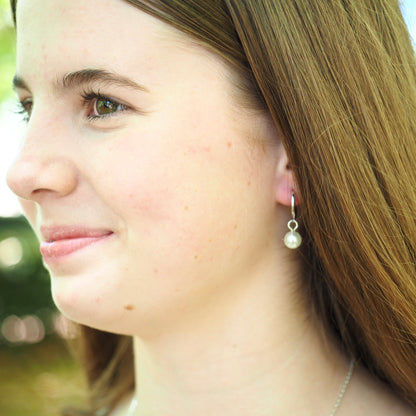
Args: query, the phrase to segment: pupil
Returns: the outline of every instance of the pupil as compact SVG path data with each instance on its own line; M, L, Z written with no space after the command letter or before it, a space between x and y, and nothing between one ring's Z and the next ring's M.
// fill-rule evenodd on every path
M97 103L97 113L100 114L108 114L112 113L117 110L117 105L113 103L109 100L98 100Z

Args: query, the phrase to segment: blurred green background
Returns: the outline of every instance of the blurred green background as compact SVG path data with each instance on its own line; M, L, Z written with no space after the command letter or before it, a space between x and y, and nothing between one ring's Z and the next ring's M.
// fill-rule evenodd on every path
M6 96L11 94L10 87L10 74L13 74L14 68L14 59L15 55L14 42L14 30L10 23L9 4L9 0L0 0L0 77L0 100L3 100Z
M59 415L62 408L69 406L82 404L84 399L83 379L80 369L68 351L67 344L74 335L70 325L56 309L51 298L49 277L41 262L37 240L25 219L21 216L9 217L2 217L0 212L0 416L46 416ZM11 82L15 69L15 33L11 20L8 0L0 0L0 104L12 98ZM1 207L6 201L0 201Z

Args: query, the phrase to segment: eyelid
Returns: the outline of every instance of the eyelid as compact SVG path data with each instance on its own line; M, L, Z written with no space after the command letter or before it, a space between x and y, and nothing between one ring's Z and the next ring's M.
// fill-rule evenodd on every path
M127 104L122 102L118 99L110 95L102 93L100 90L86 89L84 89L81 94L81 98L82 97L84 101L90 101L94 99L104 99L120 104L128 106Z
M17 104L17 109L16 107L15 113L21 115L23 119L24 123L29 121L32 110L33 105L33 101L32 97L29 97L24 99L19 99L16 104ZM31 106L30 111L27 107L27 104Z
M113 112L107 114L97 115L86 115L87 120L92 122L107 119L111 117L116 117L125 111L134 110L131 106L123 101L106 94L101 93L100 90L94 91L92 88L87 90L83 90L81 94L83 101L83 106L85 111L89 110L91 105L95 105L98 100L105 100L110 102L121 108Z

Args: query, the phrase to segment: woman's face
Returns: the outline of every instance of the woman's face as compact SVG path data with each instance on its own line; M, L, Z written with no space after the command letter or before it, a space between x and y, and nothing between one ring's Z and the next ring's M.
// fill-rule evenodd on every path
M182 36L168 26L120 0L19 0L17 14L18 59L15 83L19 98L30 114L25 138L19 155L8 176L9 185L20 198L26 215L39 237L44 260L51 273L53 296L59 308L72 319L109 331L128 333L152 330L162 323L171 323L225 300L240 286L246 284L263 266L280 242L276 235L275 164L282 147L277 141L273 147L263 141L275 139L275 131L266 115L241 108L236 100L229 70L216 56Z

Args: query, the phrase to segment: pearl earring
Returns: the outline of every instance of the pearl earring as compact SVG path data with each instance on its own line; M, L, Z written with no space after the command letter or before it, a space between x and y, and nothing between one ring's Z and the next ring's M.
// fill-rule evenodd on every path
M298 229L299 225L296 219L296 214L295 195L292 191L291 202L291 207L292 219L288 223L289 232L287 232L284 238L284 244L290 249L296 249L300 246L302 242L302 238L300 234L296 230Z

